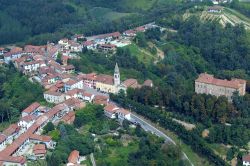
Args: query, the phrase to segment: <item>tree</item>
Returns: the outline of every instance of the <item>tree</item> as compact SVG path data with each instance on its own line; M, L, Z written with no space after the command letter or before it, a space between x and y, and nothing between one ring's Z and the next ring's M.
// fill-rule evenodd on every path
M49 132L54 130L55 128L54 124L52 122L48 122L43 129L44 131L43 130L44 134L45 134Z
M137 33L137 34L134 40L135 40L135 43L138 44L139 47L146 47L147 45L147 43L146 38L144 33L141 32Z

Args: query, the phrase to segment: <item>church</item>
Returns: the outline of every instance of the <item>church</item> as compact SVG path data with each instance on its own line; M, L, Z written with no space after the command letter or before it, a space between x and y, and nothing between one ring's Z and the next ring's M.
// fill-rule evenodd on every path
M126 90L122 84L121 85L120 74L119 68L117 63L116 63L114 71L114 75L113 76L101 74L96 76L96 86L95 84L96 89L102 92L108 93L112 93L117 94L121 89Z
M141 86L136 79L131 79L133 78L128 79L123 82L121 82L119 68L117 63L116 63L113 76L102 74L96 76L95 84L95 88L99 91L107 93L111 93L116 94L121 90L124 90L122 91L126 92L127 88L141 88L142 86L146 86L153 87L153 82L150 80L146 80Z

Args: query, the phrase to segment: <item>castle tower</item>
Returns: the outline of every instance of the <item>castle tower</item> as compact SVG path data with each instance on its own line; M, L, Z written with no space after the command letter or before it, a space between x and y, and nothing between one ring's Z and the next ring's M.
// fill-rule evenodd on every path
M115 86L119 86L120 84L120 74L118 65L116 62L114 73L114 84Z

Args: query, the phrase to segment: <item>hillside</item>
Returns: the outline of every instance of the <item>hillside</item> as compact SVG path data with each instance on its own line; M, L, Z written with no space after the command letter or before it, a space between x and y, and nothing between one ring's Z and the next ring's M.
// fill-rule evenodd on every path
M223 7L223 11L222 9L221 13L212 13L207 11L207 7L204 7L202 11L198 10L197 11L193 10L191 13L189 9L184 15L184 19L186 19L192 16L196 16L200 18L203 21L215 21L219 22L224 28L226 25L226 24L230 24L234 26L239 24L243 24L245 27L245 28L249 30L250 28L250 19L246 16L233 9L227 8L228 7Z
M58 0L39 0L35 1L29 0L21 0L17 1L13 0L5 1L7 0L0 0L0 44L5 44L23 41L30 43L40 44L44 43L48 40L55 41L59 38L64 36L68 36L73 33L78 33L93 34L109 32L118 30L122 30L154 20L158 14L164 14L163 12L159 13L157 12L161 8L166 11L165 7L171 4L175 5L174 0L166 2L163 0L114 0L110 1L100 0L85 0L81 1L77 0L66 0L62 1ZM35 39L30 37L37 36Z

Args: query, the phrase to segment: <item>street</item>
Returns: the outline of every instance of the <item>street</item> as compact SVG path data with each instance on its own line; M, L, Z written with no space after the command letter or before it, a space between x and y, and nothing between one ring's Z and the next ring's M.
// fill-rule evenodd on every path
M141 118L132 113L131 114L131 120L130 120L131 122L140 124L142 128L146 131L151 132L151 133L156 135L165 139L165 141L173 144L176 145L176 144L172 139L162 132L147 122ZM190 165L194 166L193 164L184 152L183 153L183 158L189 161Z

